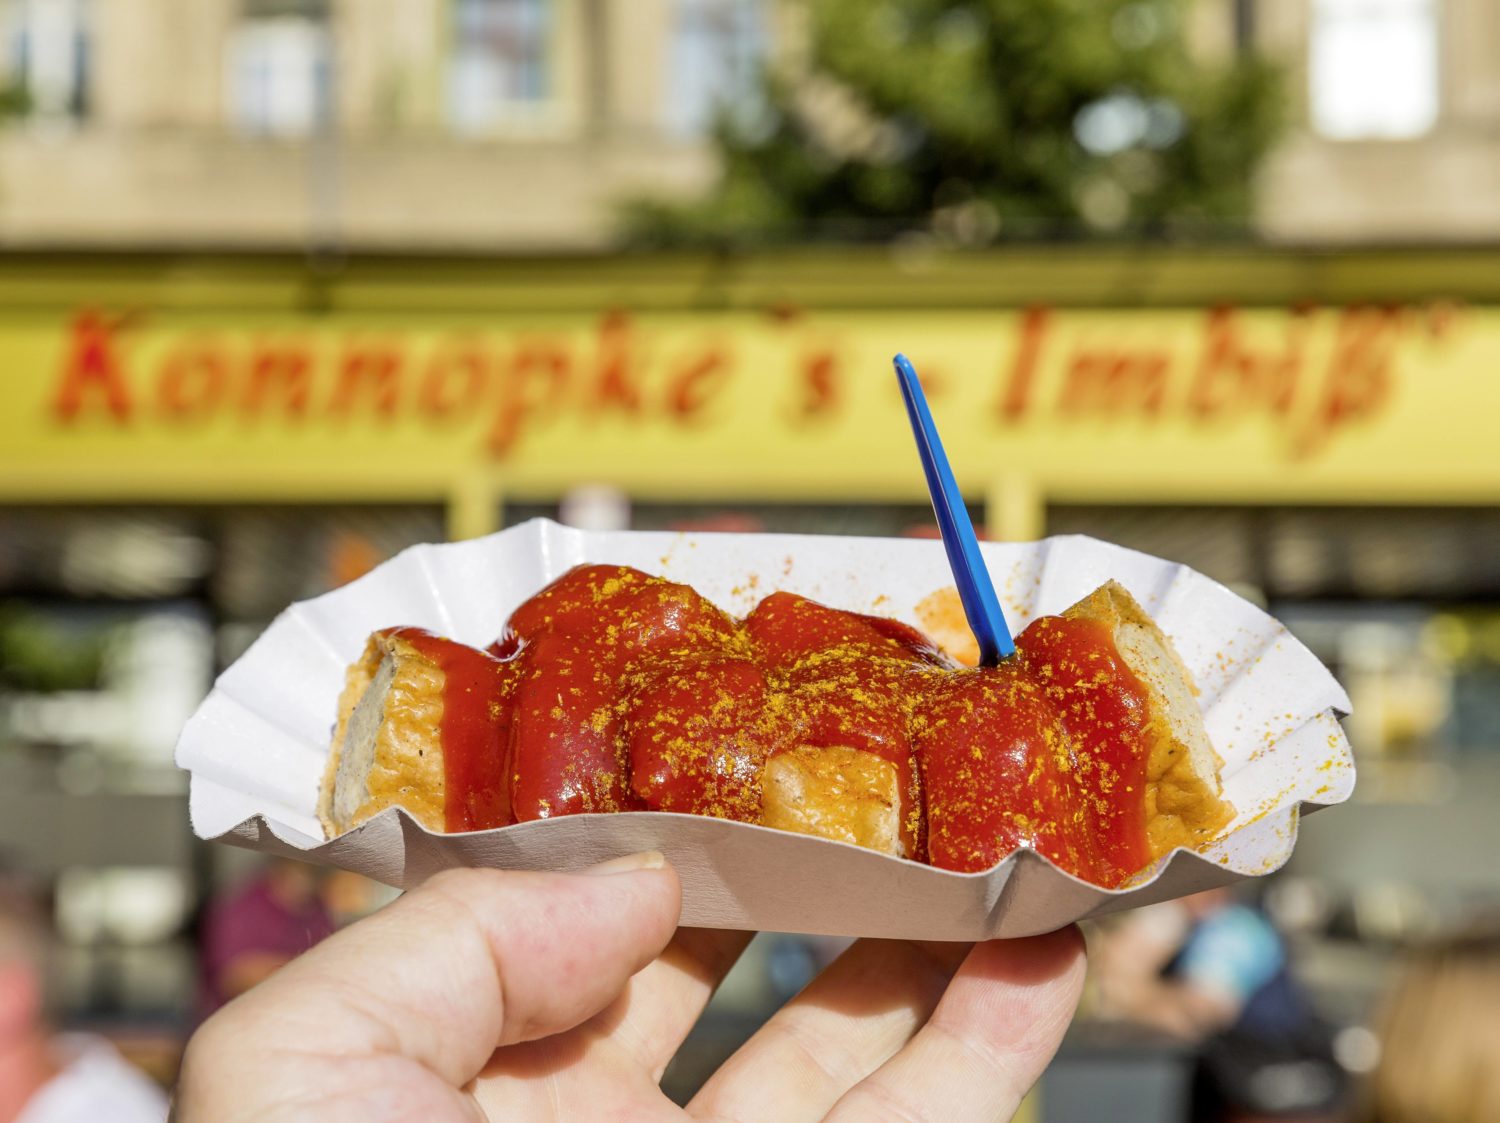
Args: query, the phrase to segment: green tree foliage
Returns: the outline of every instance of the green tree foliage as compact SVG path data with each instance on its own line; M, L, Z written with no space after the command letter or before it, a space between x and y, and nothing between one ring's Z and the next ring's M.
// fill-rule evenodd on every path
M1279 74L1265 59L1243 55L1209 66L1191 56L1184 26L1192 0L806 0L808 46L804 62L767 71L755 104L726 107L715 133L723 174L708 197L685 205L638 201L627 208L628 228L638 241L659 245L751 241L856 241L909 235L962 244L983 244L1005 239L1099 235L1197 235L1241 231L1249 215L1253 172L1278 134L1282 113Z
M97 686L102 667L108 632L95 628L69 628L63 620L14 602L0 602L0 692L10 689L33 691L88 690Z
M30 110L30 99L25 88L18 83L0 84L0 124L8 118L19 118L25 116Z

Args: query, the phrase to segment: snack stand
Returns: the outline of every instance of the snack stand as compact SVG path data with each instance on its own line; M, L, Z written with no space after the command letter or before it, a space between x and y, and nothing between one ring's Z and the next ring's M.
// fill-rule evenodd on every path
M61 881L70 1003L98 1015L171 1014L192 984L182 924L226 857L192 845L170 756L174 722L282 605L353 577L412 542L481 535L560 506L577 488L604 486L628 500L629 524L901 535L931 521L889 361L901 349L915 359L977 520L1002 540L1079 530L1176 559L1264 598L1346 681L1365 802L1319 818L1294 858L1281 910L1305 926L1311 966L1335 1013L1360 1016L1371 947L1418 932L1431 916L1500 897L1500 883L1466 839L1500 781L1482 738L1500 652L1492 544L1500 541L1500 460L1491 449L1500 382L1500 253L1427 250L1320 252L1063 247L950 257L913 249L677 257L479 260L13 256L0 263L0 672L0 812L19 823L69 821L64 851L21 849L20 863ZM1441 877L1397 846L1431 817L1443 805ZM72 663L38 667L26 638L72 636ZM109 902L144 895L156 903L139 916ZM131 844L108 854L89 841L120 836Z

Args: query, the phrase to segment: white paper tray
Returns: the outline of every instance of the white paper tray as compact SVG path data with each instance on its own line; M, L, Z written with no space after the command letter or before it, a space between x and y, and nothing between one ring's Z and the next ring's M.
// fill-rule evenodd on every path
M393 886L408 887L452 866L571 870L644 849L663 850L684 881L683 924L838 935L964 940L1039 933L1082 918L1163 900L1280 868L1295 846L1299 812L1345 801L1354 787L1353 757L1337 718L1350 709L1346 694L1321 663L1270 616L1215 582L1183 566L1080 536L982 547L1008 619L1017 632L1036 615L1062 610L1111 577L1126 585L1172 639L1198 685L1210 737L1224 761L1225 793L1239 812L1227 835L1201 853L1175 850L1133 888L1110 891L1082 882L1025 849L986 873L958 874L821 839L698 816L650 812L564 817L463 835L432 834L395 808L328 842L314 812L342 675L373 629L414 624L480 647L494 640L512 609L572 566L590 561L629 565L689 584L726 609L741 615L770 590L788 589L845 609L887 615L920 625L914 606L952 581L940 543L928 540L769 535L581 532L540 519L480 540L413 547L347 587L288 608L218 683L185 727L177 747L177 763L191 773L190 817L197 836L351 869Z

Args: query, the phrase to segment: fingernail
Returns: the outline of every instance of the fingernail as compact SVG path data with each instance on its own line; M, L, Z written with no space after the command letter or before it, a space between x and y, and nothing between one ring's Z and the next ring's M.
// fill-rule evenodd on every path
M665 866L665 856L659 851L653 850L616 858L585 870L585 873L593 875L610 875L648 869L659 869Z

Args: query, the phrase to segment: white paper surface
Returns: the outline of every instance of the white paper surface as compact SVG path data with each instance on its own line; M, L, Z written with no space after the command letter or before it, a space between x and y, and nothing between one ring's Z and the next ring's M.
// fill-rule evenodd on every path
M1031 851L1020 851L989 872L961 875L822 839L698 816L648 812L563 817L463 835L431 834L400 810L388 810L350 833L325 842L315 808L343 673L375 628L412 624L481 647L497 637L510 611L572 566L587 562L628 565L690 585L731 613L742 615L771 590L787 589L848 610L892 616L920 626L915 605L953 582L939 541L768 535L581 532L539 519L481 540L411 548L345 588L290 607L219 680L180 736L176 761L191 774L190 814L197 836L355 870L391 885L410 888L440 870L458 866L571 870L644 849L662 849L683 879L683 924L855 936L965 940L1039 933L1090 916L1163 900L1280 868L1295 844L1299 812L1344 801L1354 789L1354 761L1336 715L1349 712L1348 697L1322 664L1271 617L1227 589L1183 566L1080 536L983 546L984 557L1014 632L1038 615L1061 611L1111 577L1127 587L1170 636L1199 687L1208 731L1222 759L1225 794L1239 812L1227 835L1201 853L1177 850L1131 889L1107 891L1067 875Z

